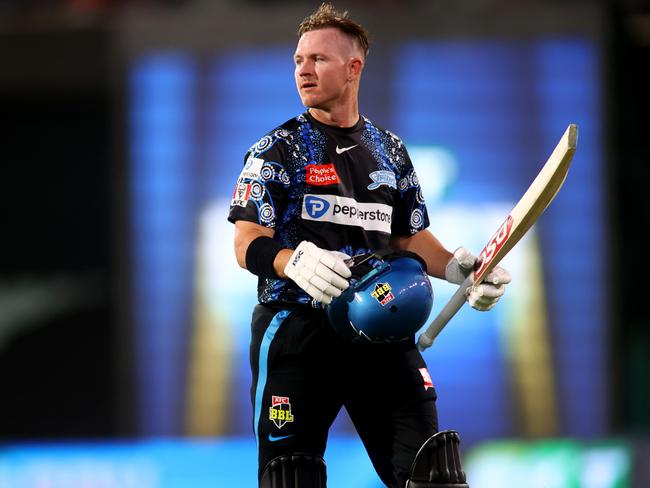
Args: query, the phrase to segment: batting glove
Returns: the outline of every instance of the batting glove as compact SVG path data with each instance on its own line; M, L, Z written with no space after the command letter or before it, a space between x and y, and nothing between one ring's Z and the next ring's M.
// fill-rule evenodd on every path
M488 275L484 277L482 282L469 288L466 293L467 300L472 307L477 310L486 311L493 308L505 291L505 285L511 282L511 275L506 269L496 266ZM454 256L447 265L445 271L445 277L447 281L457 284L462 284L465 279L472 273L477 259L470 251L463 247L459 247L454 253Z
M349 285L348 279L352 275L344 260L350 257L340 252L325 250L308 241L302 241L294 251L283 272L306 292L317 301L327 304L331 303L332 299L339 296Z

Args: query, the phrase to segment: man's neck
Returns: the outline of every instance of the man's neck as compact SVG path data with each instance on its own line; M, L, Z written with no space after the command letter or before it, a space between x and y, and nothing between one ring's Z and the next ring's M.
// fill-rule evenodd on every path
M348 105L331 110L327 110L315 108L310 108L309 113L318 121L324 124L337 127L346 128L354 126L359 120L358 104Z

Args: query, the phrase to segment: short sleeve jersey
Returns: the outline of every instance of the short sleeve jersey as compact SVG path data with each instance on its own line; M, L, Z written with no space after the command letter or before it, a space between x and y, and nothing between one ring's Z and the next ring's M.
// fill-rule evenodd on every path
M324 249L343 252L351 256L388 248L391 236L411 236L429 225L428 214L417 177L406 149L400 139L389 131L379 128L363 117L351 128L339 128L319 123L307 111L271 131L250 148L244 159L244 165L235 187L228 218L232 223L243 219L275 230L274 239L285 248L295 249L301 241L307 240ZM289 279L259 279L258 296L260 303L320 305Z

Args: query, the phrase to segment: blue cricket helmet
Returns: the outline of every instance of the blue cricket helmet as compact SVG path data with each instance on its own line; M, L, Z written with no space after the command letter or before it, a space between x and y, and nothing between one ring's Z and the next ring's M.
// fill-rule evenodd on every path
M420 257L413 253L400 251L384 255L372 254L357 256L348 263L352 272L349 287L327 307L327 315L332 326L340 335L352 342L368 341L373 342L394 342L409 339L424 325L431 311L433 302L433 291L426 271L426 265Z

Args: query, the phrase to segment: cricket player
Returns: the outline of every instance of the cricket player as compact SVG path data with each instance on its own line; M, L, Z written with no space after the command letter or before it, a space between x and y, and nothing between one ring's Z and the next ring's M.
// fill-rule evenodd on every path
M251 348L253 425L259 453L258 475L262 488L325 488L324 452L329 428L344 405L381 480L389 487L466 486L463 479L449 479L461 465L447 467L447 479L413 479L414 465L426 468L432 461L427 451L443 449L454 440L444 436L421 450L437 433L436 393L423 359L412 339L382 344L348 342L339 336L328 322L324 308L349 286L350 271L345 261L348 257L388 248L416 253L425 262L427 274L459 284L472 272L476 258L463 247L451 254L427 229L429 220L418 179L401 139L359 114L358 100L359 84L369 50L367 30L329 4L324 4L298 26L299 38L294 56L296 88L306 111L264 135L245 155L244 166L236 184L228 218L236 227L234 247L238 264L258 277L258 304L253 311ZM510 277L506 270L497 267L485 281L467 292L469 304L479 310L489 310L501 296Z

